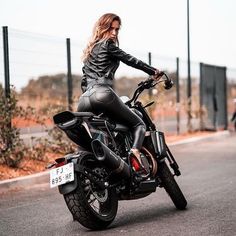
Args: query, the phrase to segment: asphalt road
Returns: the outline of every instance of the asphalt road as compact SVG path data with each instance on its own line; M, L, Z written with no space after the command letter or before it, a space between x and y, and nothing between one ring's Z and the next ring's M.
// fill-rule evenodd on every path
M26 191L10 192L0 196L0 235L94 235L148 235L176 235L180 236L201 235L217 235L228 236L236 235L236 134L228 137L220 138L209 141L200 142L172 147L170 147L177 160L182 170L182 175L177 180L188 201L188 206L187 210L181 211L176 210L167 195L163 189L157 189L157 191L144 199L120 202L117 216L115 220L107 230L98 232L89 231L73 220L65 204L62 196L58 193L56 189L50 190L47 185L38 186Z

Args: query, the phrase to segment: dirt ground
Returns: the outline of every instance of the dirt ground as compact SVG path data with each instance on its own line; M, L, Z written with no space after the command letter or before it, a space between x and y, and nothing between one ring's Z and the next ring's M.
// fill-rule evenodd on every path
M46 154L48 161L43 161L33 160L26 157L24 158L20 164L19 168L13 168L9 167L6 165L0 164L0 180L12 179L17 177L24 176L40 172L47 170L45 168L48 164L53 162L56 157L57 159L58 155L53 153L52 153L48 153ZM178 141L193 137L206 136L210 134L212 134L212 132L196 132L192 133L188 133L177 135L168 135L165 137L168 144Z
M33 160L26 157L22 160L19 166L19 168L12 168L4 164L0 164L0 181L3 180L10 179L22 176L24 176L36 173L41 172L46 170L46 166L50 163L52 163L57 156L56 154L46 153L48 161L45 161Z

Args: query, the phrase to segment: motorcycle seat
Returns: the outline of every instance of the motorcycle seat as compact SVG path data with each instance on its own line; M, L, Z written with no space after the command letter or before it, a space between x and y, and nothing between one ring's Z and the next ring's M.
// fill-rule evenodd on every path
M91 112L77 112L66 111L59 113L53 116L54 123L57 124L64 123L72 120L76 118L77 117L90 117L95 116L95 114Z

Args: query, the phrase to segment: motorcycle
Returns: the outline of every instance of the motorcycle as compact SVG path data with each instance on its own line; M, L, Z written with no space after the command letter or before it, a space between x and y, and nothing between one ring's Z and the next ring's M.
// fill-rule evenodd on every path
M129 127L115 122L111 120L103 114L94 114L90 112L76 112L66 111L56 114L53 119L56 126L63 130L72 141L78 145L78 150L61 158L56 159L48 168L55 167L50 170L50 186L54 187L58 186L60 192L64 197L65 202L74 219L87 228L94 230L99 230L104 229L113 222L116 216L118 208L118 202L121 200L129 200L143 198L156 191L158 187L165 189L177 209L182 210L186 208L187 202L174 177L181 174L179 167L175 159L165 141L164 133L158 130L152 121L146 109L154 103L153 101L144 106L138 99L140 95L144 90L152 88L163 81L165 89L170 89L173 84L172 80L163 72L158 82L151 77L139 83L131 99L127 99L123 102L145 122L147 129L142 148L140 151L143 167L145 171L140 171L140 166L136 159L130 153L133 138Z

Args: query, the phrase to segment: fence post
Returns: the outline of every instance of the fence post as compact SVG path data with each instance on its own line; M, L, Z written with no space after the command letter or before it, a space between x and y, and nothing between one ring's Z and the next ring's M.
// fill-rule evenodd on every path
M3 50L4 56L3 54L4 60L4 68L5 86L5 94L6 100L10 99L10 78L9 61L9 54L8 37L8 28L7 26L3 26ZM10 119L6 125L7 126L10 131L12 127L11 114L11 110L8 110L9 116ZM11 137L8 137L6 141L7 142L7 146L9 149L12 145L12 142Z
M225 106L226 110L225 115L225 125L224 130L227 130L228 128L228 116L227 101L227 96L228 98L227 89L227 67L223 67L225 68L224 72L225 82L224 86L225 84L224 90L225 88Z
M68 94L68 108L71 112L72 110L72 103L73 105L72 96L72 82L71 65L71 57L70 42L70 38L68 38L66 39L67 49L67 78Z
M4 69L5 87L5 96L8 100L10 97L10 78L9 61L9 54L8 37L8 28L7 26L3 26L3 48L4 56ZM11 122L11 118L9 122L7 125L10 129L12 125ZM11 115L10 113L9 115Z
M5 85L5 95L8 99L10 96L10 80L9 63L9 55L8 38L8 28L7 26L3 26L3 41L4 63L4 69Z
M200 123L199 125L200 131L204 131L205 127L204 126L204 116L203 118L204 114L203 101L202 95L203 97L202 91L203 81L202 83L203 75L203 63L201 62L199 63L200 69L200 97L199 95L200 103Z
M152 57L151 52L148 52L148 63L151 67L152 61ZM149 99L151 99L152 91L151 87L148 91L149 97Z
M176 114L177 118L176 116L177 120L177 135L179 135L180 131L180 101L179 86L179 59L177 56L176 61Z

